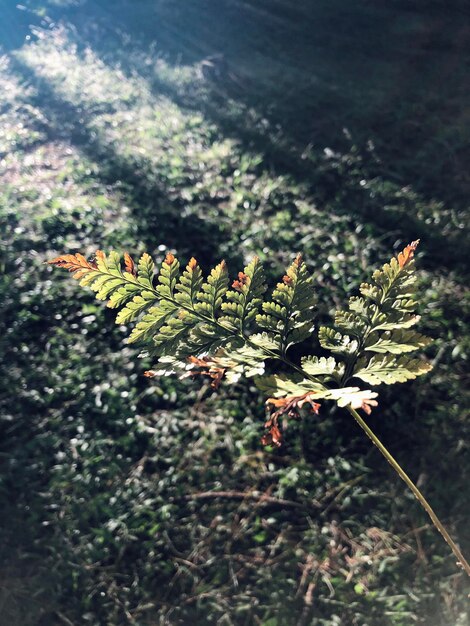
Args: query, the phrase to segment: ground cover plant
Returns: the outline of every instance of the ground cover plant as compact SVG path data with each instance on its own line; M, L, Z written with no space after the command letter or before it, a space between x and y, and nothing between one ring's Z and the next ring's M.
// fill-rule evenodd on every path
M460 117L454 115L465 102L455 89L452 107L442 110L429 82L427 104L404 99L393 126L393 141L377 140L373 152L356 134L333 146L322 110L342 128L351 122L319 102L317 122L325 134L307 147L297 135L295 147L285 131L301 113L293 90L265 91L262 60L254 65L260 102L251 99L247 81L236 91L237 67L231 57L228 71L206 52L189 62L178 60L182 38L173 36L174 19L159 19L175 49L174 56L156 41L146 49L131 24L151 27L136 11L136 3L107 3L113 11L96 20L89 3L72 3L66 16L55 1L40 15L7 6L0 24L1 65L0 316L0 495L1 499L0 598L3 619L10 624L248 624L383 625L467 626L465 577L427 518L345 412L332 404L314 420L291 421L281 448L261 447L265 396L249 381L240 379L232 390L211 388L212 378L200 377L202 387L187 379L142 377L154 363L125 342L126 328L112 325L111 312L44 262L65 250L92 258L96 248L127 250L138 256L146 249L160 263L168 246L176 257L188 259L196 249L205 275L223 257L231 268L244 267L256 253L264 265L267 284L275 284L293 250L300 250L318 281L317 324L322 327L381 262L421 235L419 276L421 331L435 340L424 351L434 370L419 379L383 389L368 422L421 488L464 553L468 553L466 484L468 427L467 421L468 299L463 190L458 186ZM406 139L414 119L433 122L421 126L424 150L412 154ZM429 37L429 55L436 56L445 42ZM265 46L264 53L283 68L281 52ZM227 42L242 51L250 39ZM202 3L192 2L190 15L197 16ZM462 57L462 38L450 38ZM426 65L427 50L421 50L419 67ZM337 92L342 102L352 101L343 89ZM381 52L377 49L375 69L380 72ZM212 46L207 28L203 43ZM447 176L426 174L435 168Z

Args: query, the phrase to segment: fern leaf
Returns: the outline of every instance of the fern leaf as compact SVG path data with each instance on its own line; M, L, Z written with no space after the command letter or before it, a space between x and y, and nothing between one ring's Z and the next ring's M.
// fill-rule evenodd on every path
M357 340L353 339L349 336L336 331L333 329L325 327L320 327L319 332L319 337L320 345L331 352L344 356L348 356L353 354L357 351L359 344Z
M152 305L156 303L156 297L154 292L146 291L141 291L139 295L134 296L130 302L127 302L126 306L122 308L117 315L116 320L116 324L125 324L131 322ZM114 301L114 307L117 308L123 304L118 301ZM122 288L126 290L126 287Z
M391 355L385 356L373 356L370 360L362 359L358 362L356 367L353 373L353 377L359 378L367 383L372 385L401 383L415 378L426 373L432 369L432 366L424 361L403 356L399 358Z
M84 285L94 278L96 278L99 274L96 261L88 261L82 254L79 253L75 254L66 254L47 261L48 264L66 269L72 274L74 279L87 282L83 282Z
M354 409L363 409L367 414L371 413L373 407L377 407L378 403L375 399L378 395L377 393L370 390L361 390L357 387L347 387L343 388L330 390L327 398L336 401L339 407L343 407L350 406Z
M178 316L169 316L164 322L164 324L158 327L158 333L153 336L154 346L154 353L157 355L165 355L178 354L178 346L187 338L192 327L197 323L197 319L183 311L179 311Z
M350 297L348 311L337 311L333 328L320 327L319 338L322 347L343 358L345 362L345 377L351 376L356 361L361 361L361 371L368 371L368 365L373 370L380 361L373 357L369 363L367 353L371 352L398 355L428 346L431 340L419 333L407 330L421 319L415 313L416 304L414 298L416 283L413 257L419 242L414 241L388 263L372 274L373 283L362 283L360 287L361 297ZM403 371L394 377L389 373L370 374L375 381L382 379L392 382L401 382L412 377L403 366Z
M291 264L281 282L277 284L269 301L263 302L265 279L260 260L256 257L239 273L230 290L227 267L223 261L216 266L205 282L196 260L192 258L180 275L180 263L171 252L165 256L154 287L155 264L149 254L142 254L137 266L126 252L123 265L120 255L112 251L107 254L97 250L95 260L89 261L80 253L53 258L49 263L69 270L75 278L95 291L98 299L108 300L108 306L119 309L116 321L121 324L140 319L131 333L129 343L141 341L151 345L150 353L158 357L161 371L180 370L184 375L207 372L217 386L224 375L231 383L243 376L255 376L256 385L270 397L271 405L277 408L276 414L294 412L305 403L316 404L312 398L334 400L338 405L364 409L367 413L376 404L374 392L353 387L330 388L326 385L332 381L344 384L352 376L372 385L404 382L429 371L430 365L421 360L400 355L427 346L431 340L410 328L420 319L415 313L414 291L416 286L413 258L418 242L414 242L373 275L371 283L363 283L360 288L361 295L350 298L348 310L336 312L333 328L321 327L319 331L320 345L337 357L303 357L300 368L286 357L286 352L290 346L307 338L312 331L314 298L312 280L300 256ZM265 361L276 357L293 368L294 374L264 376Z
M310 375L315 376L331 376L335 370L337 365L335 359L332 357L327 358L323 357L310 356L302 358L301 363L303 371Z
M313 280L299 254L287 270L281 282L277 285L272 294L272 301L263 303L263 313L256 316L257 325L278 336L278 348L283 354L293 344L301 342L309 336L313 329L313 324L315 297L313 289Z
M202 271L195 258L191 258L182 274L178 283L175 287L176 292L175 299L180 303L192 307L196 301L196 297L201 288L203 281Z
M200 313L205 315L215 320L223 300L223 298L228 289L228 273L225 261L222 261L212 270L206 282L202 284L202 288L197 297L198 301L195 305L195 310Z
M258 348L263 349L270 352L276 353L278 349L278 342L273 334L265 332L260 333L255 333L249 337L251 343L256 345Z
M141 257L138 264L138 278L140 283L148 287L153 287L153 281L155 269L155 265L153 260L151 256L146 253L144 253Z
M180 265L179 262L172 253L168 253L163 262L158 277L158 282L157 291L161 296L172 299L174 298L175 287L178 281L179 275L179 269Z
M222 310L224 314L220 321L243 332L247 324L253 320L256 316L262 303L262 297L266 289L264 273L261 263L257 256L244 268L243 272L239 272L238 277L232 284L232 289L225 294L227 302L222 303Z
M144 341L154 337L159 330L171 317L175 312L175 308L165 302L161 302L158 306L151 308L137 324L131 333L128 339L128 343L133 343L139 341Z
M188 340L185 349L189 355L203 355L212 354L221 347L229 342L234 343L233 335L229 329L224 329L219 326L207 323L195 325L188 337ZM197 317L193 319L197 322Z
M427 346L433 341L431 339L417 332L401 328L393 331L386 331L380 334L376 332L369 335L365 343L364 350L380 353L400 354L414 351Z
M298 376L288 376L283 374L279 375L274 374L269 376L262 377L255 379L255 383L258 388L267 395L275 397L294 396L300 396L308 392L318 392L319 397L324 397L319 394L325 391L325 387L319 383L316 383L306 378L302 378Z

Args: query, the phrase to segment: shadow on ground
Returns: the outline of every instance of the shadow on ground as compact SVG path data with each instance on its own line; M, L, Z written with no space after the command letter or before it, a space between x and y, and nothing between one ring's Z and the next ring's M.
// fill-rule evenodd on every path
M316 205L334 207L336 212L370 222L379 237L388 237L392 246L398 232L405 241L422 236L435 254L427 260L430 267L460 265L465 273L469 263L465 252L464 213L470 187L467 141L469 101L464 78L470 55L464 5L457 2L443 8L438 1L423 9L419 2L370 5L364 1L353 9L340 2L307 2L295 8L282 1L273 6L259 0L247 3L189 0L177 6L167 1L131 3L127 0L113 3L104 0L91 4L86 0L80 2L47 4L40 27L47 30L61 19L67 23L83 51L90 48L110 66L118 65L129 75L142 74L156 95L166 94L181 107L199 112L218 126L222 135L243 143L245 150L262 154L265 165L308 185ZM147 186L135 172L138 165L120 162L83 136L83 129L77 123L72 133L91 153L112 163L109 180L120 177L133 188L133 203L169 208L169 244L174 226L185 227L172 221L183 209L165 201L165 190ZM42 107L52 106L62 122L69 114L46 85L41 82ZM158 209L144 212L149 220L159 217ZM175 72L161 72L160 59ZM424 208L418 216L413 205L419 202ZM35 79L22 67L22 78ZM190 224L188 229L198 232L198 225ZM42 3L30 2L31 9Z
M47 141L67 141L93 161L99 163L94 175L104 184L118 186L126 205L131 208L133 219L138 228L139 238L148 250L154 250L157 244L163 242L169 248L177 249L180 254L188 258L197 250L200 262L204 266L214 265L219 259L221 246L228 262L235 267L243 265L239 253L226 250L234 233L224 224L207 216L199 216L196 212L190 213L185 212L185 199L179 195L169 197L164 182L159 180L158 172L153 171L151 162L137 154L133 158L118 153L111 142L101 141L82 108L62 99L48 82L40 78L27 65L17 58L12 57L10 67L22 84L34 84L35 88L28 101L39 109L43 108L45 124L40 127Z
M470 188L468 172L468 115L470 99L465 85L470 56L468 9L463 3L378 2L373 4L365 0L352 5L336 0L332 2L313 0L297 4L281 1L274 3L258 0L242 3L232 0L186 0L176 5L168 0L133 2L129 0L91 2L84 0L65 7L50 3L47 10L54 19L63 19L74 26L79 39L108 60L124 63L132 70L132 53L154 51L176 66L198 64L210 87L206 97L214 106L206 107L220 121L227 120L228 98L243 105L238 116L230 116L230 122L245 132L259 133L260 128L251 128L246 109L256 111L256 119L265 121L264 135L271 133L304 155L324 146L342 150L350 148L350 138L344 134L345 127L356 144L374 146L376 170L399 184L410 185L429 198L438 198L457 206L465 206ZM292 154L286 153L285 161L292 161ZM294 170L299 168L298 159L294 159ZM30 6L47 4L36 0Z

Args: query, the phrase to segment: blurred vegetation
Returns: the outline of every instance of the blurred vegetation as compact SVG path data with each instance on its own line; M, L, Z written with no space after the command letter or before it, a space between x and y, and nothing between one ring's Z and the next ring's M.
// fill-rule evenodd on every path
M2 2L0 77L0 350L0 488L3 539L0 550L0 609L5 624L26 626L68 624L327 626L466 626L466 581L420 509L347 415L338 411L289 425L285 446L271 453L260 445L264 412L262 400L249 383L213 393L207 385L164 378L151 383L141 375L148 365L125 343L126 329L113 325L113 314L43 263L58 253L113 248L161 256L170 248L183 258L196 254L205 268L224 256L234 270L254 251L264 260L273 279L299 250L318 277L320 321L324 319L373 268L413 238L422 237L422 330L436 339L428 354L436 369L424 379L384 394L380 409L370 418L377 432L420 485L465 552L470 550L468 531L468 356L469 352L468 233L468 93L463 80L470 58L465 3L395 1L386 3L223 1L28 1L23 6Z

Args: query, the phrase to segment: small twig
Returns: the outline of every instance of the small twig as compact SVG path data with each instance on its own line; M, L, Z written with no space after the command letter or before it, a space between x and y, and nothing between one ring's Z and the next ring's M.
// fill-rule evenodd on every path
M418 560L424 561L424 564L428 562L420 537L420 535L417 529L413 529L413 533L416 543L417 548L416 553L417 551Z
M173 560L184 565L185 565L191 569L198 569L198 566L192 562L186 559L179 557L175 556Z
M251 492L246 492L229 490L227 491L213 491L190 494L170 499L170 502L202 500L210 500L220 498L236 500L254 500L260 505L270 505L288 508L292 508L304 510L311 508L317 509L322 508L320 503L315 500L306 503L302 503L264 495Z
M70 620L64 615L59 611L55 611L55 613L60 620L67 626L75 626L71 620Z
M355 485L359 482L364 478L365 474L363 474L342 484L333 490L330 491L330 493L337 490L336 494L325 509L323 514L327 514L338 500L343 496L346 491ZM325 500L327 496L323 496L323 500Z

